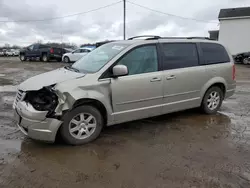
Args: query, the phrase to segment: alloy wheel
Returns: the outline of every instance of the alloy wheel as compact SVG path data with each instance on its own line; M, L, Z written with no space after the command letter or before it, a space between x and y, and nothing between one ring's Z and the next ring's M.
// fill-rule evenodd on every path
M212 91L214 92L211 92L207 100L207 107L211 110L213 110L217 108L220 103L220 96L218 92L216 91Z
M77 139L85 139L91 136L94 132L96 128L97 124L96 118L92 115L88 113L81 113L79 114L78 114L70 121L69 126L69 131L72 136Z

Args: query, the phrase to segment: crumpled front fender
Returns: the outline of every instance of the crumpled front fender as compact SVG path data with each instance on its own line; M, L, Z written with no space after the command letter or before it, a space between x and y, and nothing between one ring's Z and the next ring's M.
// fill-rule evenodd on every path
M111 122L112 120L111 113L112 115L111 96L109 96L109 91L105 88L107 87L102 87L100 86L98 90L85 90L82 88L78 88L74 90L75 91L61 93L60 91L56 91L57 94L59 99L59 103L55 111L57 115L62 115L62 112L66 110L69 110L73 108L75 102L82 99L90 99L98 101L102 103L105 108L107 112L107 118L108 122ZM100 90L102 91L97 91Z

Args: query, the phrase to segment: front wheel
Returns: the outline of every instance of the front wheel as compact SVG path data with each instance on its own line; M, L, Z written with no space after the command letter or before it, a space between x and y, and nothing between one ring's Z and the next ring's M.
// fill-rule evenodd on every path
M104 122L103 118L100 112L95 107L91 106L79 106L66 114L64 118L64 122L60 130L61 135L64 140L67 144L74 145L80 145L88 143L94 140L100 135Z
M221 106L223 99L223 93L221 89L222 88L216 87L218 86L214 86L207 90L207 91L203 99L201 107L204 112L208 114L212 114L216 113Z
M42 57L42 61L44 62L48 62L49 60L47 54L43 54Z
M70 63L70 61L69 57L65 56L63 59L64 62L66 63Z
M249 59L248 58L244 58L243 60L243 64L247 65L248 64L250 63Z
M20 57L21 62L22 61L26 61L27 58L26 58L24 54L21 54Z

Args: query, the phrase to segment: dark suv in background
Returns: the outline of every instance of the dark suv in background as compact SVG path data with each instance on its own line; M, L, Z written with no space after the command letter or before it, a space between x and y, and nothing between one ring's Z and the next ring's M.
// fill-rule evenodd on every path
M39 61L47 62L51 60L55 60L59 62L62 60L62 55L66 52L65 49L60 48L52 47L46 45L40 44L34 44L25 48L20 51L20 60L23 61L27 61L25 60L30 59L38 58L41 60Z
M246 64L250 64L250 52L243 52L245 53L240 53L235 55L234 58L235 62L240 63Z

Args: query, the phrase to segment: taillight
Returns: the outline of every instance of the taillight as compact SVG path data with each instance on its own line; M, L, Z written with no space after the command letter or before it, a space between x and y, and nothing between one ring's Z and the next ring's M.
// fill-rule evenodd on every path
M234 63L233 68L232 72L233 70L232 75L233 80L237 79L236 78L236 68Z
M52 47L50 50L50 53L54 53L54 49Z

